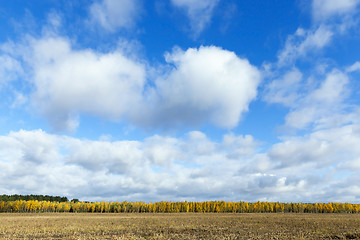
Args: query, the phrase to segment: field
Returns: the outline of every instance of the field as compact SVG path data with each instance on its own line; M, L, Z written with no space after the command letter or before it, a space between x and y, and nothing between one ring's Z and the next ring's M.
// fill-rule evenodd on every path
M337 214L265 213L246 213L242 214L222 213L159 213L155 214L149 213L124 213L118 214L108 213L0 213L0 239L356 239L360 239L360 214Z

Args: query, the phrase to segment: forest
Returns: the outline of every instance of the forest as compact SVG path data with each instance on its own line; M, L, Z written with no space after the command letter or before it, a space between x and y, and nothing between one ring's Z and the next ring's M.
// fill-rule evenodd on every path
M0 200L0 212L19 212L23 213L30 212L75 212L82 213L86 212L93 213L189 213L187 212L196 213L360 213L360 204L342 203L291 203L269 202L246 202L242 201L238 202L213 201L195 202L172 202L164 201L152 203L138 202L90 202L68 201L50 201L28 200L22 200L8 201Z
M23 200L27 201L31 200L46 201L51 201L64 202L68 202L68 198L66 197L55 196L43 195L20 195L16 194L12 195L8 195L2 194L4 195L0 195L0 201L10 201Z

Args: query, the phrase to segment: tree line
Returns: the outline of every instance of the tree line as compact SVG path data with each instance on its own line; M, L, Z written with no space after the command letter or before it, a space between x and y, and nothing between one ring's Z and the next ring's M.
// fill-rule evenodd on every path
M19 200L13 201L0 201L0 212L79 212L102 213L184 213L188 212L207 213L295 213L360 213L360 204L340 203L290 203L268 202L253 202L255 203L241 201L239 202L212 201L198 202L169 202L165 201L152 203L138 202L91 202L65 201L61 202L57 201Z
M66 197L55 196L43 195L20 195L16 194L12 195L8 195L2 194L4 195L0 195L0 201L13 201L22 200L26 201L35 200L41 201L62 202L68 202L68 198Z

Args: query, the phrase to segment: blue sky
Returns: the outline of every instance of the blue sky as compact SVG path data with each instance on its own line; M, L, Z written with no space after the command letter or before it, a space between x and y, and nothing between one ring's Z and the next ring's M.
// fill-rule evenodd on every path
M61 195L82 200L173 201L224 200L228 201L359 202L360 140L360 55L359 0L254 1L216 0L163 0L25 1L0 1L0 192L4 194L38 194Z

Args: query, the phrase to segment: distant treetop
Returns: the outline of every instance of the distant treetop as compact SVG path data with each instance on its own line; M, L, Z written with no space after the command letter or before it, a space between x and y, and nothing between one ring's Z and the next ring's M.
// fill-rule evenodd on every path
M19 194L11 195L7 195L3 194L5 195L0 195L0 201L10 201L23 200L27 201L32 200L44 201L59 202L68 202L68 198L66 197L55 196L43 195L17 195Z

